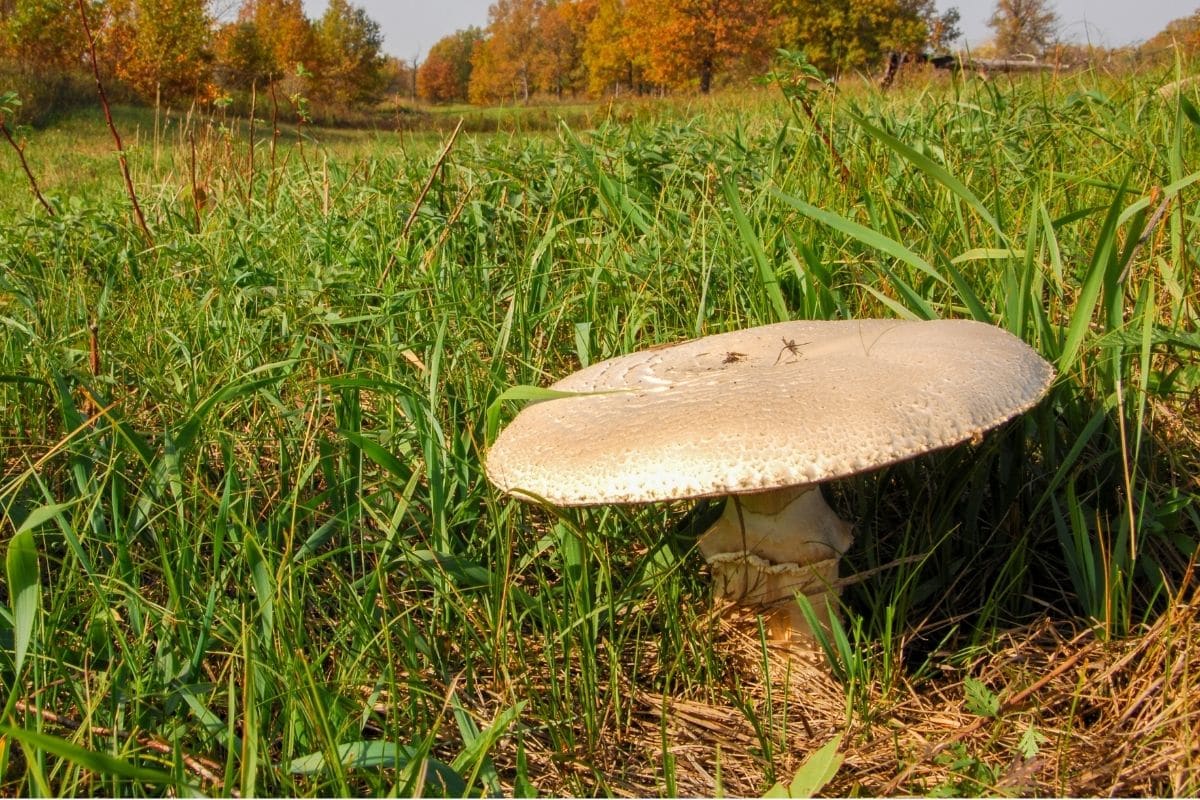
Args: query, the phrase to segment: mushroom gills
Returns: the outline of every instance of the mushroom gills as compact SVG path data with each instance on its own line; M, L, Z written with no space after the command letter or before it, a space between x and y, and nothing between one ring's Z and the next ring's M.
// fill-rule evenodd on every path
M840 558L853 542L851 527L826 504L817 485L808 485L729 497L721 517L700 537L699 547L712 571L714 598L762 610L773 639L811 639L812 631L795 599L797 594L808 596L821 626L828 629L830 612L840 595L836 585Z

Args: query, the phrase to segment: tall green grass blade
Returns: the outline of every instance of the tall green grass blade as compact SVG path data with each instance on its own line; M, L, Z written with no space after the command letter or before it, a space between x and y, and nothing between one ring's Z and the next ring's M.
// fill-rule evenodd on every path
M757 270L759 279L769 301L773 314L773 321L781 322L792 319L779 286L778 279L759 238L742 208L736 185L726 179L722 184L722 189L733 217L743 245L750 253Z
M903 245L872 229L828 211L818 208L773 188L770 191L773 196L815 221L849 236L869 247L907 264L925 274L941 284L947 284L946 279L929 263Z
M889 282L901 295L907 302L904 313L899 314L905 318L927 320L938 319L938 314L920 293L890 270L881 264L875 268L886 277ZM894 309L899 306L873 287L867 287L880 300Z
M203 422L211 411L220 405L252 394L263 388L276 384L285 378L286 374L279 375L229 384L217 390L195 407L189 416L177 426L172 437L175 449L181 451L189 451L198 436ZM261 366L257 371L291 368L293 362L282 362Z
M267 561L254 535L248 531L243 538L243 546L245 557L250 569L253 588L259 611L263 640L267 642L271 641L274 628L276 593L274 579Z
M1080 291L1067 326L1061 351L1057 360L1058 371L1070 374L1076 367L1083 342L1092 324L1095 308L1103 292L1114 293L1119 272L1115 267L1118 224L1122 209L1121 203L1128 180L1128 175L1116 193L1100 230L1091 260L1084 274Z
M646 210L650 203L642 198L629 186L603 170L597 162L592 151L584 145L570 128L563 126L563 131L596 182L600 196L606 206L617 220L632 223L639 233L646 235L650 233L654 227L653 216Z
M554 390L530 385L516 385L504 390L486 409L486 429L488 442L494 441L500 427L500 416L503 410L503 404L507 402L517 402L521 401L538 402L569 397L617 393L625 390L615 390L599 392L574 392Z
M465 775L466 792L470 792L478 778L482 777L490 792L498 795L501 791L500 778L488 755L499 739L505 735L519 716L526 703L522 702L502 711L482 732L463 708L456 695L452 700L452 707L464 744L464 749L450 766L457 774Z
M383 468L397 481L401 483L407 482L413 471L412 467L401 460L388 450L372 439L359 433L343 430L341 435L360 449L369 458L378 465Z
M991 313L987 311L971 284L952 263L947 263L945 267L959 299L965 304L972 319L990 324L993 322Z
M860 116L856 116L854 121L874 138L880 141L931 178L945 187L965 202L981 218L989 225L1001 242L1007 242L1008 238L999 224L988 209L968 187L950 173L947 169L890 134L872 125Z

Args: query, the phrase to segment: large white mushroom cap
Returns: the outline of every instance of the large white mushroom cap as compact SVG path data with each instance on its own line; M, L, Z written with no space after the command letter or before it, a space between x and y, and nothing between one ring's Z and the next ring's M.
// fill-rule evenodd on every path
M1054 378L1054 369L1025 343L997 327L969 321L852 320L787 322L701 338L599 362L552 385L555 391L594 393L534 403L524 408L496 440L486 459L487 476L504 491L564 506L645 502L762 491L849 476L968 440L1032 407Z

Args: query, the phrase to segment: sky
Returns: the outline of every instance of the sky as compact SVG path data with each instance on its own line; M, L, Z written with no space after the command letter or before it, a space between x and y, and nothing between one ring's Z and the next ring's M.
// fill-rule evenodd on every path
M1200 7L1200 0L1058 0L1054 4L1059 15L1061 35L1064 40L1090 43L1110 47L1133 43L1146 39L1163 28L1171 20L1188 15ZM486 26L489 0L351 0L380 24L385 36L385 51L405 60L422 59L431 45L444 36L471 25ZM985 23L995 6L995 0L938 0L939 9L957 5L962 15L962 29L969 45L978 45L990 39L990 30ZM304 0L309 17L317 17L324 11L326 0Z

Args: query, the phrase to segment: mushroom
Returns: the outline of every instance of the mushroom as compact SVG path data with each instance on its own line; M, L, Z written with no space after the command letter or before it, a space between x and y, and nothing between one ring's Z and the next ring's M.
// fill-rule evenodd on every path
M636 503L729 496L721 517L700 537L699 548L712 570L715 597L753 607L765 614L774 637L805 639L808 629L794 596L806 594L823 625L837 596L838 561L852 543L851 527L826 504L818 484L870 470L970 440L1035 405L1054 377L1054 369L1023 341L996 327L971 321L850 320L784 322L658 347L597 363L553 384L552 390L577 394L534 403L523 409L499 435L486 457L486 474L497 487L517 497L562 506Z

